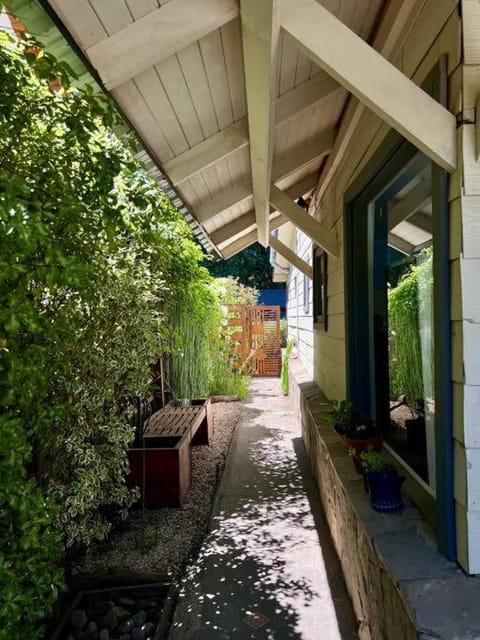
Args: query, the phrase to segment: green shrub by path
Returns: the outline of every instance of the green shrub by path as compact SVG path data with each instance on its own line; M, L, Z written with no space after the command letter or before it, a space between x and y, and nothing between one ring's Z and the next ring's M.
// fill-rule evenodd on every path
M183 287L176 292L169 318L171 341L171 383L173 392L177 398L190 398L211 395L238 395L241 399L245 398L248 391L249 379L239 372L233 369L231 359L231 346L228 342L228 337L220 331L224 316L224 305L229 304L239 304L254 303L258 298L258 293L255 289L241 285L233 278L224 278L212 279L206 271L200 269L201 276L188 287Z

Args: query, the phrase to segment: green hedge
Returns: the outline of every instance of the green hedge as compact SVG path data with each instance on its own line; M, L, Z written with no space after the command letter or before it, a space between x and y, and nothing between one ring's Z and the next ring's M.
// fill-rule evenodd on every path
M220 307L206 270L200 266L203 256L183 219L110 130L117 120L110 104L88 91L69 90L68 70L44 53L36 54L31 42L17 44L0 32L0 292L0 638L29 640L42 636L41 620L48 615L61 585L64 548L76 548L106 537L116 520L124 516L137 495L126 488L127 445L131 438L128 398L150 394L153 364L162 353L187 359L191 370L190 391L202 395L208 391L208 368L219 326ZM61 77L64 90L52 92L48 81Z
M421 408L425 391L425 383L433 381L433 358L428 365L422 357L421 326L426 332L423 337L424 343L423 348L428 349L428 341L431 347L432 307L432 253L428 250L417 265L410 267L408 272L401 278L397 286L389 291L388 296L390 379L390 391L392 395L399 396L405 394L409 405ZM430 370L424 370L424 365L429 366Z

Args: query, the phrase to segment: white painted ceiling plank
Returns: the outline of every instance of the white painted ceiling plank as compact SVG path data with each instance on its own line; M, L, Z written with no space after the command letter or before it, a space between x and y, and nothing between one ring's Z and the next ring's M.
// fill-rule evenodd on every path
M218 132L218 126L213 103L198 43L194 43L177 54L181 69L198 117L204 138L208 138Z
M88 48L105 39L107 33L95 12L87 0L49 0L49 3L56 13L72 34L81 47Z
M220 30L215 30L199 40L200 49L204 64L210 90L219 128L221 130L229 126L233 121L233 112L230 95Z
M225 62L233 112L234 121L237 121L246 116L246 101L244 77L243 54L240 26L240 19L235 19L224 25L221 29L221 35L225 59Z
M147 105L143 97L136 86L133 81L129 81L112 91L112 96L118 103L125 114L134 125L139 134L149 147L161 163L167 162L174 154L158 124Z
M162 130L165 137L176 155L178 155L188 148L188 142L179 124L178 120L174 111L157 74L153 67L135 77L135 83Z
M164 168L175 186L208 166L249 144L247 119L244 118L235 123L170 161ZM313 106L331 98L341 90L337 82L327 76L322 75L285 94L277 100L275 122L277 126L294 117L298 117Z
M282 37L280 72L279 73L279 87L277 93L280 96L292 90L295 86L295 79L297 66L297 62L299 51L294 42L287 38Z
M295 87L305 82L310 78L312 69L312 63L310 59L302 52L298 50L298 55L295 76Z
M271 181L275 115L275 100L279 67L280 19L277 0L240 0L246 90L253 192L257 223L259 242L267 247L269 239L269 194Z
M335 129L325 133L320 137L303 146L296 152L274 162L271 174L273 183L280 182L290 175L299 171L306 166L328 154L332 147L335 137ZM221 195L216 198L197 203L194 208L195 217L203 223L210 218L217 215L236 204L252 198L252 185L248 182L244 182L224 191Z
M181 70L177 56L174 55L159 63L155 68L180 125L190 147L194 146L202 142L204 138L193 103Z
M250 230L249 227L255 225L255 212L252 210L247 213L237 218L227 225L223 226L211 236L212 241L220 248L225 244L229 244L232 240L236 236ZM291 186L286 192L290 198L295 199L303 196L310 191L317 185L318 173L313 173ZM272 207L270 213L270 219L276 210Z
M227 259L238 253L244 249L258 241L258 235L256 229L236 240L227 246L221 251L223 257ZM270 219L270 230L276 229L288 223L288 219L283 214Z
M104 26L108 34L112 35L124 29L133 23L133 18L124 0L118 0L114 3L101 0L89 0L95 12Z
M146 15L147 15L159 7L159 3L155 0L126 0L127 4L134 19L134 20L138 20Z
M289 10L283 14L282 26L305 53L356 96L362 102L443 168L451 172L456 168L456 123L454 115L433 99L359 37L314 0L295 0L295 7L289 5Z
M98 71L106 87L110 89L124 82L186 47L234 18L238 15L238 3L234 0L177 0L164 5L111 36L87 48L86 52L92 64Z
M168 163L164 167L173 184L177 185L188 179L205 168L217 162L232 153L248 145L248 124L245 118L238 122L220 131L199 144L174 158Z

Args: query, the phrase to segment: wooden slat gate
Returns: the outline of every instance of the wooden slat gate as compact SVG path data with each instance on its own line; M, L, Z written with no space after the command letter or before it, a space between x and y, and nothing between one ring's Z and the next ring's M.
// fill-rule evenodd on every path
M257 376L279 376L281 369L281 344L280 321L280 307L263 305L259 306L235 305L227 305L227 322L225 333L231 341L235 368L244 370L248 375Z

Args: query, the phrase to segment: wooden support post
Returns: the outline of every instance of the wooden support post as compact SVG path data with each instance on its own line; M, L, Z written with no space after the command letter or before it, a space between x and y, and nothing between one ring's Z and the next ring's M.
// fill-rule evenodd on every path
M331 231L319 223L289 198L286 194L272 184L271 189L271 202L274 207L288 218L291 222L305 233L331 256L337 258L338 256L338 242L335 234Z

